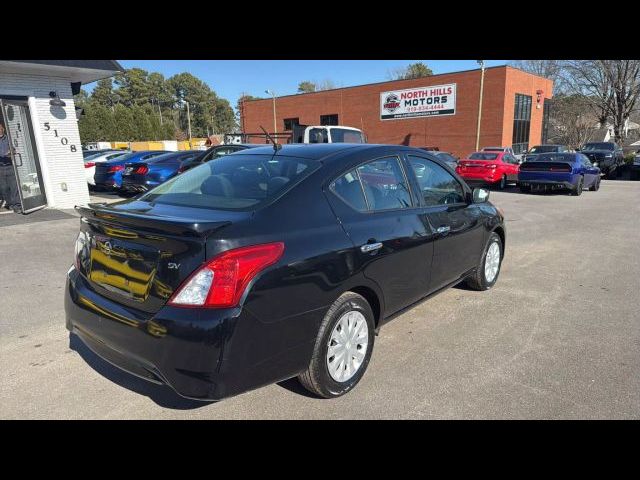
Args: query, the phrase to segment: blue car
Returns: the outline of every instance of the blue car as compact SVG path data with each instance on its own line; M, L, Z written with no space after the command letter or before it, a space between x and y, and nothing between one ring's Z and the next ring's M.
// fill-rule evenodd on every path
M137 151L116 158L108 161L96 164L96 169L94 177L96 187L109 190L119 190L122 185L122 174L127 163L138 163L169 152L165 151Z
M122 175L122 190L129 192L143 192L148 190L157 186L181 172L183 166L198 157L202 156L202 151L185 151L166 153L142 162L132 162L126 164Z
M256 144L232 144L214 146L205 151L188 151L168 153L154 158L148 161L126 164L123 174L122 189L132 193L144 192L161 184L178 174L212 160L216 159L234 152L264 145Z
M544 190L568 189L572 195L579 196L586 187L592 191L598 191L600 184L600 170L597 165L592 163L587 156L580 153L543 153L529 159L520 165L518 180L520 190L526 192Z

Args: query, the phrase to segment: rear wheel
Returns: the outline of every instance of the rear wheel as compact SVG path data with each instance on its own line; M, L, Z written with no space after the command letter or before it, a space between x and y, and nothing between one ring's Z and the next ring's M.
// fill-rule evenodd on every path
M501 264L503 247L501 239L499 235L493 232L489 239L481 257L480 262L476 269L475 273L466 280L466 284L472 289L481 291L490 289L496 282L499 275Z
M506 175L503 175L498 185L500 190L504 190L506 188L507 184L507 180Z
M584 178L582 175L579 179L578 183L575 188L571 191L571 195L576 196L580 196L582 193L583 188L584 184Z
M321 397L330 398L341 396L353 388L363 377L371 357L374 341L374 315L368 302L361 296L352 292L346 292L337 299L327 312L320 326L313 353L308 369L297 377L301 384L309 391Z
M531 187L527 185L524 185L520 184L519 187L520 191L524 193L528 193L531 191Z

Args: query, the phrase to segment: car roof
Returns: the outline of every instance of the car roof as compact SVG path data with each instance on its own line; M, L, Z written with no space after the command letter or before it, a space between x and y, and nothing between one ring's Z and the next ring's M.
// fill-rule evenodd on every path
M267 144L262 144L242 143L230 143L226 144L221 144L210 147L210 148L227 147L233 146L249 148L256 148L265 146Z
M401 145L358 143L323 143L321 144L284 144L282 147L275 155L288 156L320 161L329 162L335 159L338 161L344 157L338 153L356 154L359 152L368 152L373 156L379 152L384 155L394 151L410 153L414 153L420 155L428 155L434 153L423 150L419 148ZM274 155L274 151L273 146L268 145L258 148L252 149L251 154L270 155Z

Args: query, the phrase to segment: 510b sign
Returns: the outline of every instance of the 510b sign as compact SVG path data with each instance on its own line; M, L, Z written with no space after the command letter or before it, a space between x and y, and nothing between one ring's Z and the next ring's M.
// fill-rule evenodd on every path
M71 144L69 145L69 141L67 137L60 137L58 133L57 129L53 129L54 135L56 138L60 138L60 141L62 145L66 146L68 145L70 149L71 152L76 152L77 148L75 144ZM51 131L51 127L49 122L45 122L44 125L44 130L47 131Z

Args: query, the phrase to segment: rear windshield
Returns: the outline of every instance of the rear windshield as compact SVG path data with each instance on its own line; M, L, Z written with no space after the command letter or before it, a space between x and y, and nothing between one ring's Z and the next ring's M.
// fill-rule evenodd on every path
M559 148L560 147L554 146L534 146L530 151L530 153L542 153L557 152Z
M614 150L616 146L612 143L608 142L599 142L597 143L589 143L585 144L583 150L587 151L594 150Z
M489 153L477 152L472 154L467 158L474 160L495 160L497 159L499 154L495 153Z
M333 143L365 143L362 133L358 131L346 129L336 128L331 128L331 138Z
M527 159L527 162L573 162L575 158L573 154L569 153L568 154L558 153L552 154L554 153L544 153L546 154L541 154Z
M254 208L270 200L286 189L299 182L319 167L319 162L302 158L273 155L254 155L237 153L233 155L225 156L213 162L209 162L192 169L151 190L139 199L143 201L170 205L229 210L244 210Z

